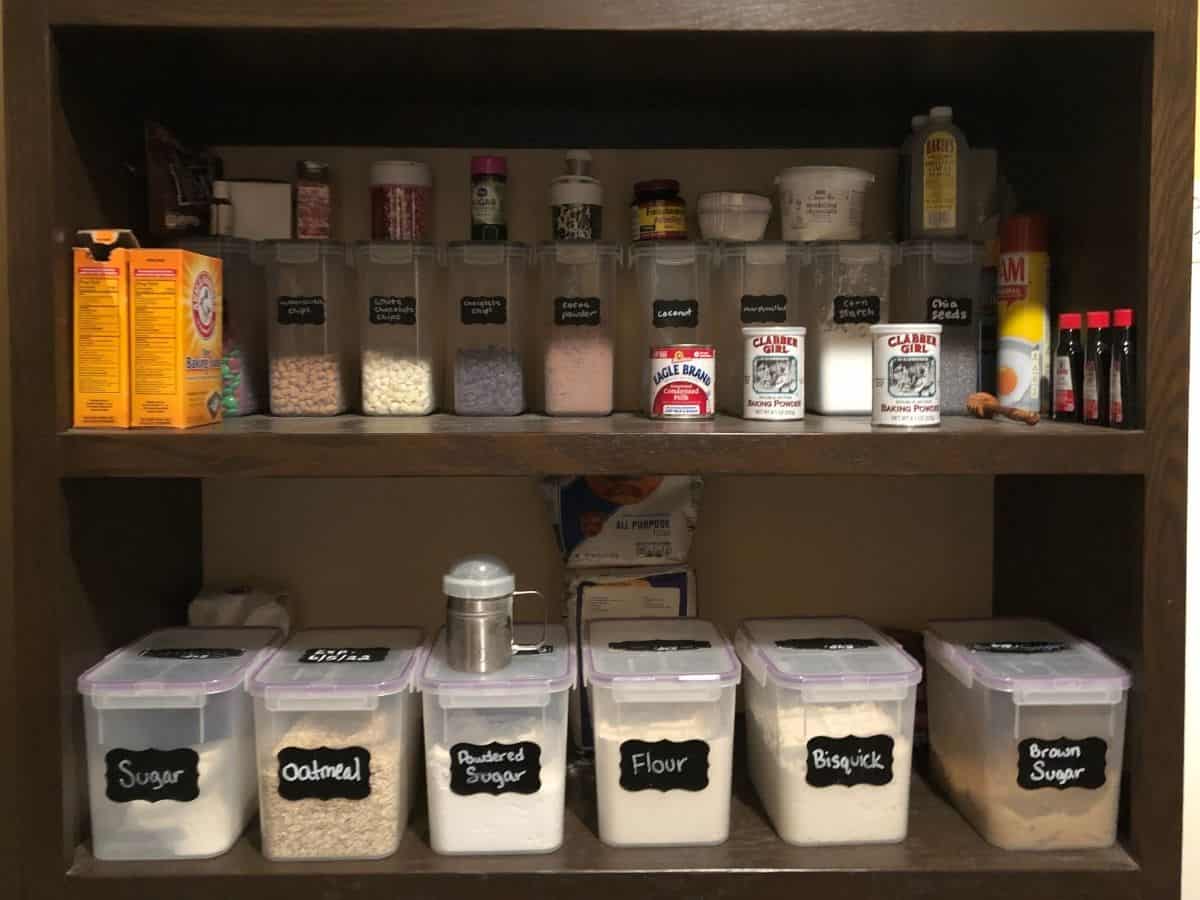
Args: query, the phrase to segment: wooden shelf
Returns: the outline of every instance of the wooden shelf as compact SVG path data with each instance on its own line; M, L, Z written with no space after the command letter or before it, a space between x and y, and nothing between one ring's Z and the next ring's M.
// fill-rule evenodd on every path
M938 429L904 431L872 428L867 417L811 417L797 423L763 423L722 416L711 422L662 422L627 413L604 418L554 418L532 415L510 418L470 418L441 415L419 418L374 418L370 417L298 418L248 417L185 432L150 430L70 430L59 437L62 476L181 477L375 477L418 475L490 475L655 473L853 475L1141 474L1145 464L1145 433L1044 422L1034 427L949 416Z
M570 776L564 846L554 854L527 856L438 856L429 848L427 828L421 820L408 830L398 853L383 861L331 863L271 863L262 856L253 830L229 854L211 860L151 863L102 863L81 846L66 880L65 897L74 900L132 900L165 891L178 900L210 900L214 897L253 896L259 900L298 900L351 893L356 900L392 900L397 897L461 898L479 889L491 900L534 897L611 898L614 891L626 886L646 895L651 876L655 898L733 897L794 898L799 892L877 900L901 900L934 896L1003 895L1005 884L1019 885L1021 900L1057 900L1070 896L1099 900L1135 897L1138 865L1120 845L1097 851L1013 853L991 847L919 777L913 780L909 837L901 844L849 847L799 848L783 843L772 830L747 782L735 787L730 840L719 847L616 849L602 845L595 833L594 785L588 772Z

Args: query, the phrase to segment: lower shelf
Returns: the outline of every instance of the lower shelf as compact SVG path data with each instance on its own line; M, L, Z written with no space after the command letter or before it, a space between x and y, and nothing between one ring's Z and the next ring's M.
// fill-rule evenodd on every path
M600 842L595 831L594 784L588 771L570 775L564 846L555 853L535 856L440 856L430 851L426 825L419 818L408 830L399 851L387 860L367 862L271 863L262 857L253 828L230 853L213 860L151 863L103 862L92 857L86 844L78 850L62 896L95 900L169 895L175 900L245 898L256 900L297 900L301 898L372 900L471 898L528 900L532 897L612 900L614 891L627 889L651 898L715 898L795 899L798 888L813 896L890 900L967 897L1044 900L1086 896L1090 900L1128 900L1138 896L1138 865L1120 845L1105 850L1038 853L1001 851L988 845L922 778L913 779L909 838L898 845L804 848L783 844L771 829L748 783L736 786L729 842L714 848L611 849Z

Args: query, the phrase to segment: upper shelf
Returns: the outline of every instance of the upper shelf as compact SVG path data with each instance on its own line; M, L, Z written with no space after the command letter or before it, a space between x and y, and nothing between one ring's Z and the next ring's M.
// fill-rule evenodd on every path
M329 28L678 30L946 32L965 31L1153 31L1156 3L1121 0L922 0L753 0L741 4L722 0L663 0L653 3L631 0L543 2L539 0L441 0L435 3L399 2L392 0L148 0L50 0L49 24L140 27L255 28Z
M1044 422L1035 427L957 417L944 418L941 428L909 431L872 428L867 418L811 416L801 423L766 423L722 416L711 422L663 422L625 413L606 418L469 418L441 415L422 418L377 418L346 416L325 419L248 417L185 432L150 430L68 430L59 439L63 476L180 477L368 477L451 475L615 474L632 472L729 474L840 475L1140 474L1145 470L1145 434Z

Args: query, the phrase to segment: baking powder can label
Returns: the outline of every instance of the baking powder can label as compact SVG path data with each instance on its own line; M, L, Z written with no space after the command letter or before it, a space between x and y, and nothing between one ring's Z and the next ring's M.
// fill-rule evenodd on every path
M915 427L935 426L940 424L940 347L943 326L927 323L876 325L870 328L873 345L873 392L872 425Z
M780 326L743 328L745 370L743 418L754 420L803 420L805 411L804 372L805 328Z
M650 361L649 408L652 418L677 419L711 418L714 414L715 348L709 345L684 344L652 347Z

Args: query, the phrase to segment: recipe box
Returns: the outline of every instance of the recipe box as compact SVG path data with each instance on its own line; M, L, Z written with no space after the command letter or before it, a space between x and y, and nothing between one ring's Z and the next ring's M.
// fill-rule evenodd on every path
M84 709L93 855L103 860L141 860L215 857L232 848L253 815L255 803L253 732L251 705L242 685L282 636L275 628L173 628L155 632L111 654L77 679Z
M844 618L774 618L743 621L734 642L747 676L743 681L750 776L777 832L787 842L799 845L861 844L899 842L907 835L916 691L922 669L898 644L859 620Z
M410 815L413 779L419 752L419 708L413 689L421 655L422 633L418 628L333 628L297 632L264 664L248 686L253 693L263 854L271 860L383 859L396 851Z
M564 822L568 693L576 682L575 653L564 626L548 626L541 650L517 652L505 668L488 674L457 672L447 663L445 629L440 633L424 665L419 682L423 696L426 772L431 846L436 852L446 854L547 853L562 845ZM513 638L519 643L534 644L544 634L541 625L516 625Z
M612 846L713 845L724 842L729 834L735 696L741 668L729 642L707 620L645 618L598 620L587 623L583 682L590 690L595 748L599 833L602 842Z
M1130 674L1094 646L1045 621L1025 619L934 621L925 633L931 747L934 771L962 813L990 843L1005 849L1030 850L1101 848L1115 842Z

